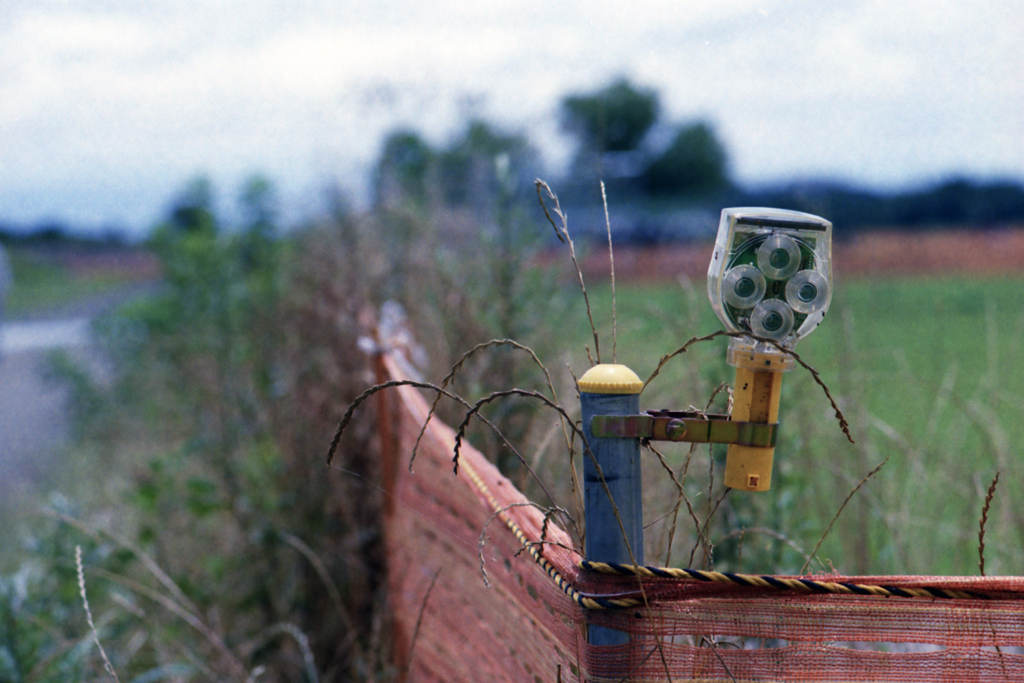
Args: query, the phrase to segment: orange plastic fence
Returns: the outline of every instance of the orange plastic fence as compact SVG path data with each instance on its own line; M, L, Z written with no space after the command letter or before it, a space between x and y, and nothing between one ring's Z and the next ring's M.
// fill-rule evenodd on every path
M604 575L579 569L580 555L556 544L571 545L567 534L550 525L541 559L523 545L540 539L544 516L476 450L463 445L458 476L452 473L454 430L434 418L418 450L413 473L406 466L429 407L419 390L406 386L378 394L389 504L385 522L390 596L398 664L405 678L412 681L520 681L542 683L561 681L1024 681L1024 577L812 577L825 582L970 592L972 598L888 597L791 591L688 579ZM589 647L585 634L589 622L632 633L630 644L612 647ZM578 603L586 598L639 598L639 606L625 609L586 609ZM401 378L394 360L382 355L379 368L390 379Z

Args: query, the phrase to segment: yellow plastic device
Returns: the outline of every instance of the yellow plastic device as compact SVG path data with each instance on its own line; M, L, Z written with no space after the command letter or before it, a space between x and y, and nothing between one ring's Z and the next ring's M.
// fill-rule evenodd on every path
M723 210L708 276L708 293L713 309L729 331L743 335L731 339L727 359L736 369L732 421L777 425L782 373L794 367L793 358L781 349L791 349L822 322L831 300L831 223L817 216L795 211L766 208L732 208ZM725 485L747 491L768 491L771 485L774 447L728 446Z
M745 354L730 346L730 363L736 366L736 375L731 420L767 424L777 424L778 418L783 371L792 366L792 358L776 353L759 353L751 345ZM737 445L730 445L727 451L725 485L731 488L749 491L768 491L771 485L775 447L766 448Z

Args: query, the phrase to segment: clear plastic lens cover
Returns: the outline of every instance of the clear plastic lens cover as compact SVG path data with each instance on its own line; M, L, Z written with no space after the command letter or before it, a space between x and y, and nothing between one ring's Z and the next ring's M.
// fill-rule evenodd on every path
M761 302L754 308L750 316L750 329L756 335L780 341L784 340L793 331L794 321L793 309L786 302L779 299L769 299Z
M786 284L786 300L796 313L810 314L819 310L829 302L830 296L830 286L826 278L816 270L802 270L792 277Z
M791 346L816 327L824 316L831 299L831 222L816 216L800 212L767 208L732 208L723 210L708 279L708 294L715 312L730 331L741 332L748 331Z
M757 251L757 264L759 269L767 277L773 280L784 280L794 275L801 266L802 258L800 247L796 240L786 235L773 234L761 243Z
M761 271L751 265L741 265L729 270L725 277L722 289L725 301L731 306L738 309L746 309L753 308L763 297L767 287L765 278Z

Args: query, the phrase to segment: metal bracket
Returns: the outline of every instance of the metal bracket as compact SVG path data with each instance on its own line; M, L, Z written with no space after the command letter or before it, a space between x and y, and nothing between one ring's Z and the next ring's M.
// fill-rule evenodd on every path
M591 422L591 432L595 437L632 438L661 441L700 443L723 443L766 448L775 447L778 424L767 424L732 421L728 416L712 414L706 415L694 412L660 411L649 411L639 415L604 415L594 416Z

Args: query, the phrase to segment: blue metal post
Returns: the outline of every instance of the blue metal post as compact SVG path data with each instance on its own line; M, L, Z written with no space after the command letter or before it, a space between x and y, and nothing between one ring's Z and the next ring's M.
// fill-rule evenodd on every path
M641 472L638 438L594 438L589 424L595 415L635 415L639 413L639 395L643 384L632 371L621 365L599 365L590 369L579 381L583 431L593 456L584 451L585 555L588 560L629 565L635 562L642 565L644 561ZM628 633L591 625L588 631L588 642L593 645L623 644L631 640Z

